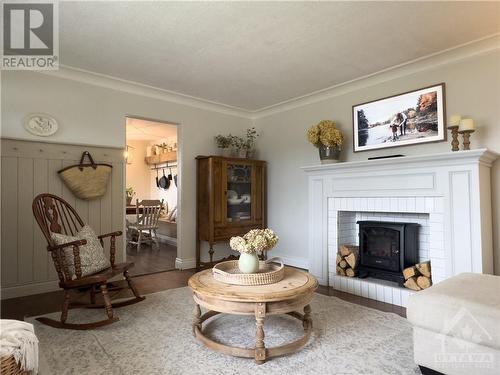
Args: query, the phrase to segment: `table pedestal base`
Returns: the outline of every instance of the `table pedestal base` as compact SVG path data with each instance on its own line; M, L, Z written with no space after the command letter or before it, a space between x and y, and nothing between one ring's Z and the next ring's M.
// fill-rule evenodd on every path
M290 343L266 349L264 340L265 336L264 329L264 324L266 308L266 303L257 303L255 307L256 331L256 340L254 348L248 348L234 347L222 344L212 340L203 334L202 326L203 322L216 315L220 314L220 312L210 310L202 315L200 307L197 303L194 309L193 332L194 336L208 348L230 355L238 357L254 358L257 364L261 364L265 363L266 359L292 353L303 347L308 342L311 335L312 329L311 308L309 304L304 307L304 313L295 312L288 312L287 314L296 318L302 322L304 330L304 335L300 338Z

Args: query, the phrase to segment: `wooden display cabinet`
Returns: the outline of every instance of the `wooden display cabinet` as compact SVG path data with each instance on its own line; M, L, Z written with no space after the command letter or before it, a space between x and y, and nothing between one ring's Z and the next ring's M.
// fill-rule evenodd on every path
M237 259L232 256L214 261L214 244L226 242L233 236L240 236L252 229L266 228L266 165L264 161L216 156L197 156L197 216L196 265L197 269L210 266L222 260ZM209 243L209 263L201 262L201 240Z

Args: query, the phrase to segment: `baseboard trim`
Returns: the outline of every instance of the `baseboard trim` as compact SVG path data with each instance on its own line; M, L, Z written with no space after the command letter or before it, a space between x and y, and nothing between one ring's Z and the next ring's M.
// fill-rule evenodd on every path
M46 282L21 285L20 286L6 287L1 289L1 300L26 296L30 295L50 292L60 290L59 285L59 281L55 280L53 281Z
M186 259L179 258L177 257L175 261L175 268L181 270L191 269L196 268L196 258Z

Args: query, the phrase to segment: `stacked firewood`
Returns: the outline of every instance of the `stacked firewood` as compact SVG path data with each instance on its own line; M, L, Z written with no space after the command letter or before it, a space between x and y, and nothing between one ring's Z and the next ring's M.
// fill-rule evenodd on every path
M339 248L336 260L336 271L337 275L352 277L356 276L357 272L357 268L359 260L359 247L354 245L340 245Z
M405 280L404 287L417 291L429 288L432 284L431 273L431 268L430 261L426 261L407 268L403 270L403 275Z

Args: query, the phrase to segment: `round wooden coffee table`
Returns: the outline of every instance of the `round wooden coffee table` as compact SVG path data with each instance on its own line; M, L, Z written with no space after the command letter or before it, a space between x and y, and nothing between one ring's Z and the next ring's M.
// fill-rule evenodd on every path
M258 364L264 363L266 359L294 352L304 346L309 340L312 329L312 325L310 301L318 283L314 277L308 273L297 269L285 267L285 278L278 283L259 286L244 286L232 285L217 281L213 278L211 269L197 273L190 278L188 283L193 291L195 304L193 326L193 335L207 347L227 354L240 357L254 358ZM256 320L256 340L254 348L245 348L228 346L211 340L203 334L202 323L220 313L243 315L254 315ZM288 314L302 321L304 335L296 341L272 348L266 348L264 341L264 320L267 315ZM200 306L205 308L209 311L201 315Z

